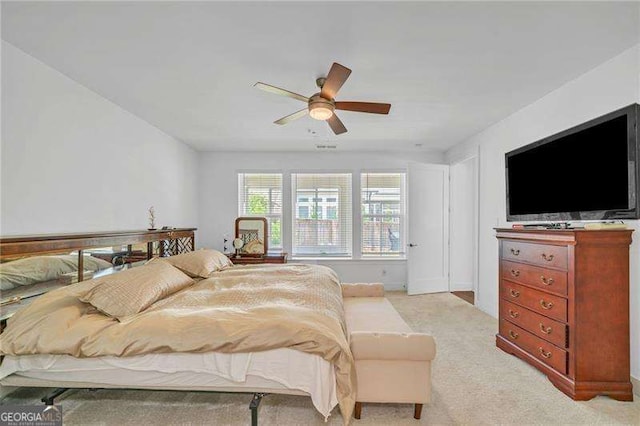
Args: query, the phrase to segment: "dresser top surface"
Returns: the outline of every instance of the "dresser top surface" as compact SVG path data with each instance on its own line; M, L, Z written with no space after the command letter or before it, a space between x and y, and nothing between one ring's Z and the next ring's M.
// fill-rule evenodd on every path
M580 228L572 229L550 229L528 228L494 228L497 239L527 240L540 243L561 244L596 244L600 245L605 244L630 244L633 229L606 229L596 230Z
M528 228L502 228L498 227L493 229L500 232L528 233L580 233L584 232L589 233L617 232L633 232L634 230L630 228L622 229L596 229L574 228L561 229L555 228L534 227Z

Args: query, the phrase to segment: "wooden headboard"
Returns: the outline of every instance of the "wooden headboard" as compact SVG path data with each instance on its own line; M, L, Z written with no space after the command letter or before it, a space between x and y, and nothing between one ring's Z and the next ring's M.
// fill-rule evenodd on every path
M12 258L42 254L65 252L110 246L148 243L148 248L152 248L150 244L157 241L161 242L159 256L166 256L194 250L195 244L195 232L197 228L178 228L169 230L141 231L117 231L93 233L48 234L0 237L0 259ZM153 256L152 250L148 250L149 258Z
M156 256L162 257L184 253L195 249L195 232L197 228L179 228L175 229L150 231L146 230L119 231L84 233L50 234L0 237L0 260L5 260L49 254L78 252L77 282L84 280L84 251L97 248L119 246L127 246L127 252L132 253L132 245L147 243L146 259ZM42 293L55 288L55 284L48 286L40 286L39 290L25 291L10 304L0 309L0 322L3 322L18 309ZM12 296L11 290L5 292ZM3 304L6 302L3 294ZM0 329L4 325L0 323Z

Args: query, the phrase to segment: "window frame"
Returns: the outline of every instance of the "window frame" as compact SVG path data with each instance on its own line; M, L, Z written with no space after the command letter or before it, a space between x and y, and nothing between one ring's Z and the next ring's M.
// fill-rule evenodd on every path
M407 260L406 242L408 227L408 171L405 169L361 169L358 174L358 202L359 220L358 229L359 239L358 244L359 258L362 260ZM402 184L400 188L400 213L391 215L382 213L378 214L364 214L363 209L362 194L364 188L362 184L363 176L370 174L395 174L402 175ZM376 218L390 217L388 216L397 217L399 222L399 252L387 254L381 253L364 253L364 237L363 226L365 222L365 217Z
M354 176L356 176L359 171L351 169L325 170L309 169L298 169L294 170L290 170L288 174L290 190L290 210L291 212L289 228L290 232L290 254L292 260L352 260L357 259L356 248L354 244L354 234L355 217L353 209L355 182ZM294 185L294 180L296 175L349 175L350 183L348 187L350 194L350 198L344 207L350 210L350 232L347 232L342 241L345 246L347 253L331 253L327 254L315 253L303 254L305 253L295 253L295 222L297 218L297 181ZM309 208L310 218L313 210L312 205L314 205L313 196L307 196ZM329 203L339 205L339 195L337 201ZM321 202L326 207L327 202L324 198ZM319 202L316 206L320 207ZM337 220L341 217L338 215Z
M285 251L285 239L283 231L285 227L284 218L284 213L286 208L285 187L285 179L289 176L281 170L236 170L237 188L237 194L238 200L237 205L238 217L266 217L268 227L267 231L269 240L268 245L269 251ZM281 201L280 214L268 213L259 215L241 211L240 196L240 191L243 191L242 198L247 200L246 193L247 187L244 183L244 175L280 175L280 185ZM271 227L273 218L279 219L280 223L280 244L273 244L271 240ZM240 175L243 175L243 186L241 189ZM269 206L269 210L273 209L270 201Z

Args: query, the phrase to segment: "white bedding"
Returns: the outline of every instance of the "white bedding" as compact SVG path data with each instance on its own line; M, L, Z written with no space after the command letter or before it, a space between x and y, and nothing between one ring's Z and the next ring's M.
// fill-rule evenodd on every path
M0 366L0 379L14 373L26 377L54 381L87 382L99 384L120 385L124 387L144 386L217 387L249 388L259 386L298 390L309 394L315 407L326 419L337 404L335 374L333 366L319 356L287 348L251 353L185 353L151 354L129 357L76 358L66 355L44 355L6 356Z

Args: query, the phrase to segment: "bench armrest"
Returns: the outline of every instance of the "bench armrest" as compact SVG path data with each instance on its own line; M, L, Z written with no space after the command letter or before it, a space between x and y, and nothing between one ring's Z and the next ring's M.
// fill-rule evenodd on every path
M341 283L343 297L384 297L384 285L381 283Z
M431 336L426 334L420 333L380 332L351 332L351 349L355 360L396 360L419 361L429 361L435 358L436 350L435 339Z

